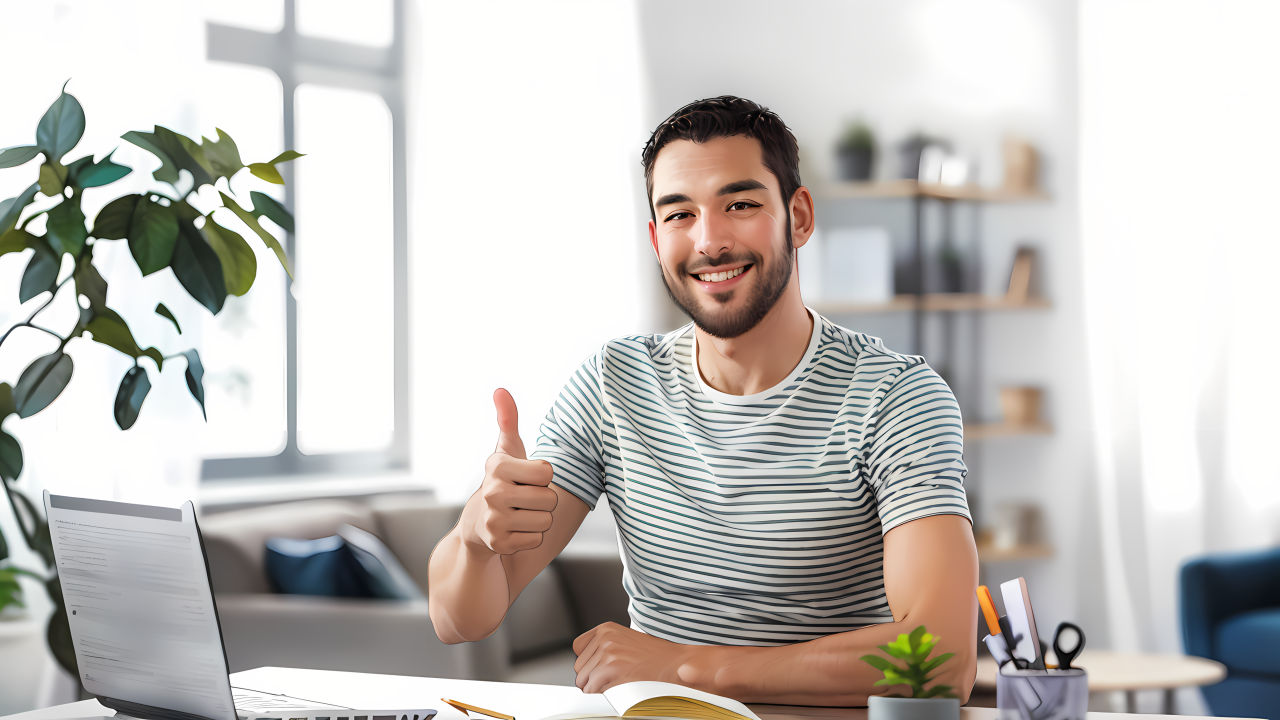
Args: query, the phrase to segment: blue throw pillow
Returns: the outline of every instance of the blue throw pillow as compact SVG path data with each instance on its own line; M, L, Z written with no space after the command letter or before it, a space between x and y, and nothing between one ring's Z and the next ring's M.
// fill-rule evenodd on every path
M342 525L338 535L312 540L299 540L284 538L271 538L266 543L265 570L273 588L277 593L341 597L399 599L422 599L422 594L392 553L376 536L349 525Z

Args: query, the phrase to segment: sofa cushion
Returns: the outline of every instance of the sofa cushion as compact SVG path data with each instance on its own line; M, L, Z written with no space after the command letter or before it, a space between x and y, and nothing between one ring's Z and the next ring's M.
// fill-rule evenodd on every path
M1280 653L1275 649L1280 648L1280 607L1276 607L1236 614L1219 623L1216 629L1216 656L1232 671L1243 671L1280 676Z
M265 565L268 577L275 592L285 594L343 597L374 597L363 568L353 556L349 547L341 537L335 535L313 540L301 540L285 538L271 538L267 540Z

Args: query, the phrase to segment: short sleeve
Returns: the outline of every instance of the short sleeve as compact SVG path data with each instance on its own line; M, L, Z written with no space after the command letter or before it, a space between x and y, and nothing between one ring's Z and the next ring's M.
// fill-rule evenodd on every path
M963 485L967 471L963 459L963 423L957 402L949 387L933 369L922 362L904 370L889 389L876 413L867 467L877 503L883 533L912 520L943 514L961 515L972 522Z
M600 389L599 356L595 355L585 361L570 378L541 425L532 458L545 460L553 466L555 484L570 492L594 509L600 495L604 492L605 462L603 454L602 431L604 413Z

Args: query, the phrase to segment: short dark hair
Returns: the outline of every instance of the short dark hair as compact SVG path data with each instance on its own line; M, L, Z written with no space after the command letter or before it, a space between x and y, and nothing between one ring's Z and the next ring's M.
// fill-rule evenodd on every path
M696 143L703 143L714 138L740 135L755 139L761 144L763 165L779 180L782 200L789 216L790 199L802 184L799 171L798 144L793 134L778 115L758 103L737 96L726 95L689 103L673 113L654 130L642 153L647 195L651 218L657 221L653 203L653 169L659 150L674 140L689 140Z

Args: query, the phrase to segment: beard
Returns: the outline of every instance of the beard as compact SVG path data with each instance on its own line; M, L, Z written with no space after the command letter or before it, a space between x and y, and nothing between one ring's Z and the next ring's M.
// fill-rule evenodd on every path
M702 264L710 267L745 261L760 275L750 288L736 289L710 295L711 300L719 305L719 309L708 309L697 299L698 291L693 288L688 266L683 264L677 268L679 281L673 282L660 262L664 284L671 298L703 331L716 338L731 339L742 335L754 328L772 309L785 291L793 269L794 259L788 242L788 252L776 253L766 265L754 251L743 254L726 254ZM733 310L725 308L740 293L752 293L739 307Z

